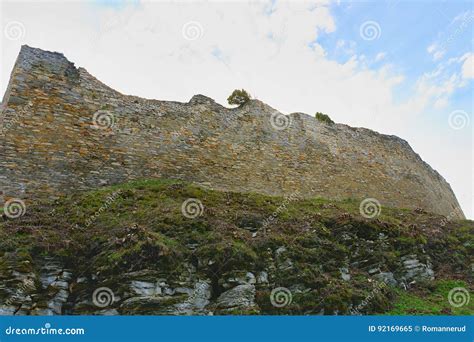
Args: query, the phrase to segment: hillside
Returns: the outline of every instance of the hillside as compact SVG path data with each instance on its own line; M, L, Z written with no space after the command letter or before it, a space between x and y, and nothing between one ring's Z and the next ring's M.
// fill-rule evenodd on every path
M173 180L154 179L137 181L64 196L58 199L27 202L23 217L11 218L4 214L0 226L0 314L173 314L268 314L272 315L331 314L439 314L474 315L474 303L447 294L456 287L472 291L472 266L474 221L454 220L422 210L396 209L384 206L373 211L360 211L360 202L355 200L332 201L319 198L302 198L298 194L285 198L252 193L239 193L211 190L189 183Z

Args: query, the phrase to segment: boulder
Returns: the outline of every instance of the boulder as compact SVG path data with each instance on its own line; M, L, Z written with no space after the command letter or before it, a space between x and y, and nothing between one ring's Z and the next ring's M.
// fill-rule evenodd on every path
M254 285L250 284L244 285L239 285L227 291L222 293L218 298L216 304L218 309L222 309L230 311L233 310L246 310L255 307L254 301L256 292Z

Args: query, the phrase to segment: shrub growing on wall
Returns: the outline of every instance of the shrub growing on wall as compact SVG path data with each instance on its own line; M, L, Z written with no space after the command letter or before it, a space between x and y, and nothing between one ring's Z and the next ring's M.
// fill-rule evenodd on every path
M242 105L250 100L250 95L244 89L238 90L240 89L235 89L232 93L227 99L229 104L232 105Z
M329 124L334 124L334 121L331 120L329 116L323 113L318 112L315 114L315 118L321 122L323 122Z

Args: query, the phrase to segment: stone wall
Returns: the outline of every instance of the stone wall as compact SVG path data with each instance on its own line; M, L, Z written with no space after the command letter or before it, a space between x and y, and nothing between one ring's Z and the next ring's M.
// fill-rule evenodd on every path
M411 149L407 142L397 137L384 135L362 128L354 128L341 124L327 125L302 112L285 116L258 100L253 100L241 107L229 109L202 95L196 95L187 103L151 100L121 94L101 83L82 68L77 68L61 54L23 46L12 73L8 89L3 100L0 120L3 130L0 142L0 185L5 197L17 197L28 200L41 196L53 197L62 194L135 179L160 177L184 179L217 189L289 196L296 192L304 197L319 196L333 199L354 198L376 198L382 205L420 209L460 218L464 217L449 184Z

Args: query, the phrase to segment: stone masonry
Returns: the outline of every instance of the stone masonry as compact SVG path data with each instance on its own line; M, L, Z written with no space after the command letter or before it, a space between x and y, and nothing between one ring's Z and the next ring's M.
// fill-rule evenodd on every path
M457 218L464 217L455 196L448 183L416 154L405 141L395 136L383 135L364 128L354 128L341 124L325 124L306 114L293 113L286 116L258 100L252 100L241 107L229 109L202 95L196 95L187 103L152 100L122 94L106 86L82 68L77 68L61 54L23 46L14 67L0 112L0 188L5 199L16 197L28 202L40 197L54 198L59 195L137 179L162 177L182 179L217 189L288 196L295 193L305 197L318 196L332 199L357 198L376 198L382 205L424 210Z

